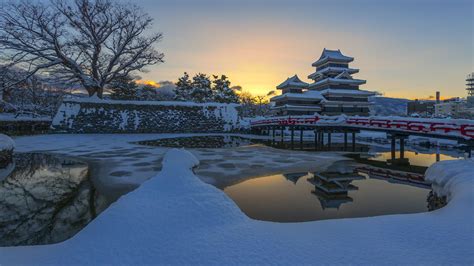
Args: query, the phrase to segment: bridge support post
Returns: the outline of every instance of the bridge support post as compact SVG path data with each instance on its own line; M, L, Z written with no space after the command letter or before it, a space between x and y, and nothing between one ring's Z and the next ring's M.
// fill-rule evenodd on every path
M319 141L321 149L322 150L324 150L325 147L323 146L325 146L324 141L324 131L321 131L320 134L320 143Z
M394 160L395 160L396 156L396 140L394 135L392 135L391 138L391 159Z
M276 127L274 126L272 126L272 145L275 145L276 139L275 140L276 136L276 132L274 131L276 131Z
M354 132L356 131L352 132L352 152L355 152L356 150L356 132Z
M328 150L331 150L331 134L332 134L330 130L328 133Z
M283 125L281 128L281 134L280 138L281 136L281 140L280 143L281 141L281 146L283 146L284 142L284 131L285 127Z
M302 127L300 130L300 149L303 150L303 136L304 130Z
M290 126L291 136L291 149L294 149L294 126Z
M314 130L314 150L318 150L318 144L319 132L316 130Z
M348 135L347 131L344 131L344 151L347 151L348 145Z
M403 138L400 138L400 159L404 159L405 145L405 138L401 137Z

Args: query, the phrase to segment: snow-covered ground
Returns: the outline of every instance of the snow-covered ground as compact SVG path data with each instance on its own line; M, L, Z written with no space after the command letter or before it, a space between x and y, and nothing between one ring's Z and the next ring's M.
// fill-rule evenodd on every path
M434 165L428 172L428 178L435 183L441 193L449 196L450 201L447 206L434 212L403 215L395 215L353 219L330 220L302 223L275 223L252 220L240 211L236 204L220 190L199 180L191 169L198 165L198 159L192 154L184 150L173 149L168 151L163 161L162 171L134 191L121 198L73 238L55 245L0 248L0 263L5 265L12 264L53 264L57 265L112 264L272 264L457 264L473 265L474 261L473 207L474 197L474 161L447 161ZM25 140L19 139L19 146L24 148Z
M0 121L51 121L52 119L51 117L47 116L41 116L21 115L16 116L18 115L11 113L0 113Z
M13 140L8 136L0 133L0 151L10 151L14 149L15 148L15 144Z

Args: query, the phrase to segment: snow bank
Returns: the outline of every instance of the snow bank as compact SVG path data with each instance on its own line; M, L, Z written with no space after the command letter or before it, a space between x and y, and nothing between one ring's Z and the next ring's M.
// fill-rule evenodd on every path
M9 136L2 134L0 134L0 151L11 151L13 150L15 146L14 142Z
M21 115L17 116L16 114L10 113L3 113L1 114L0 115L0 121L46 121L48 122L52 120L52 118L48 116L39 116Z
M437 194L441 196L447 196L448 200L451 202L457 198L461 198L466 203L474 204L474 160L471 159L467 160L442 161L435 164L428 169L426 173L426 180L431 182L436 190ZM468 197L471 201L465 201Z
M393 215L352 219L331 220L301 223L278 223L255 221L245 216L230 198L218 189L202 182L194 175L191 168L197 165L198 161L193 155L184 150L172 149L165 156L163 170L155 177L147 181L139 188L121 198L72 239L54 245L0 248L0 264L70 265L101 264L141 265L146 264L201 264L205 265L240 264L433 264L457 264L470 265L474 264L473 193L474 175L471 161L452 161L439 163L428 170L428 178L443 188L445 192L451 194L451 200L447 206L434 212L405 215ZM337 251L337 256L327 256Z

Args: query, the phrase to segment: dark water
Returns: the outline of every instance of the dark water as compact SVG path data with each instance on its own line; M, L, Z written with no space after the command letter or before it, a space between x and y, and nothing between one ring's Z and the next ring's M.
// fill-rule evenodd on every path
M182 148L180 147L189 148L228 148L244 146L258 143L259 141L235 136L192 136L194 137L189 137L167 138L155 140L141 141L137 143L139 144L151 146L168 147Z
M32 245L56 243L63 241L75 235L111 203L110 199L102 195L96 190L90 177L88 164L74 159L44 154L16 154L13 163L4 168L0 169L0 246Z
M426 183L421 175L409 174L389 173L385 170L365 165L346 167L348 162L341 161L335 164L326 171L313 173L308 172L272 175L253 179L225 188L224 192L236 202L243 212L253 219L280 222L298 222L342 218L363 217L392 214L398 214L424 212L441 207L445 204L445 199L440 199L431 192L430 184Z

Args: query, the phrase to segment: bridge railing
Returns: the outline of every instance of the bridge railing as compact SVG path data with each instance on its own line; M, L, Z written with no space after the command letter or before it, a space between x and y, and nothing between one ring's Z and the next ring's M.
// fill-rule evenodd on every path
M453 136L471 140L474 140L474 120L460 119L452 119L448 120L444 119L417 118L399 117L384 117L378 116L370 117L348 116L343 115L337 116L328 116L314 115L312 116L295 116L273 117L262 118L256 119L251 122L251 127L272 126L276 125L281 126L289 126L293 125L302 126L324 126L326 125L354 127L364 129L387 129L405 132L411 132L424 134L443 135Z

